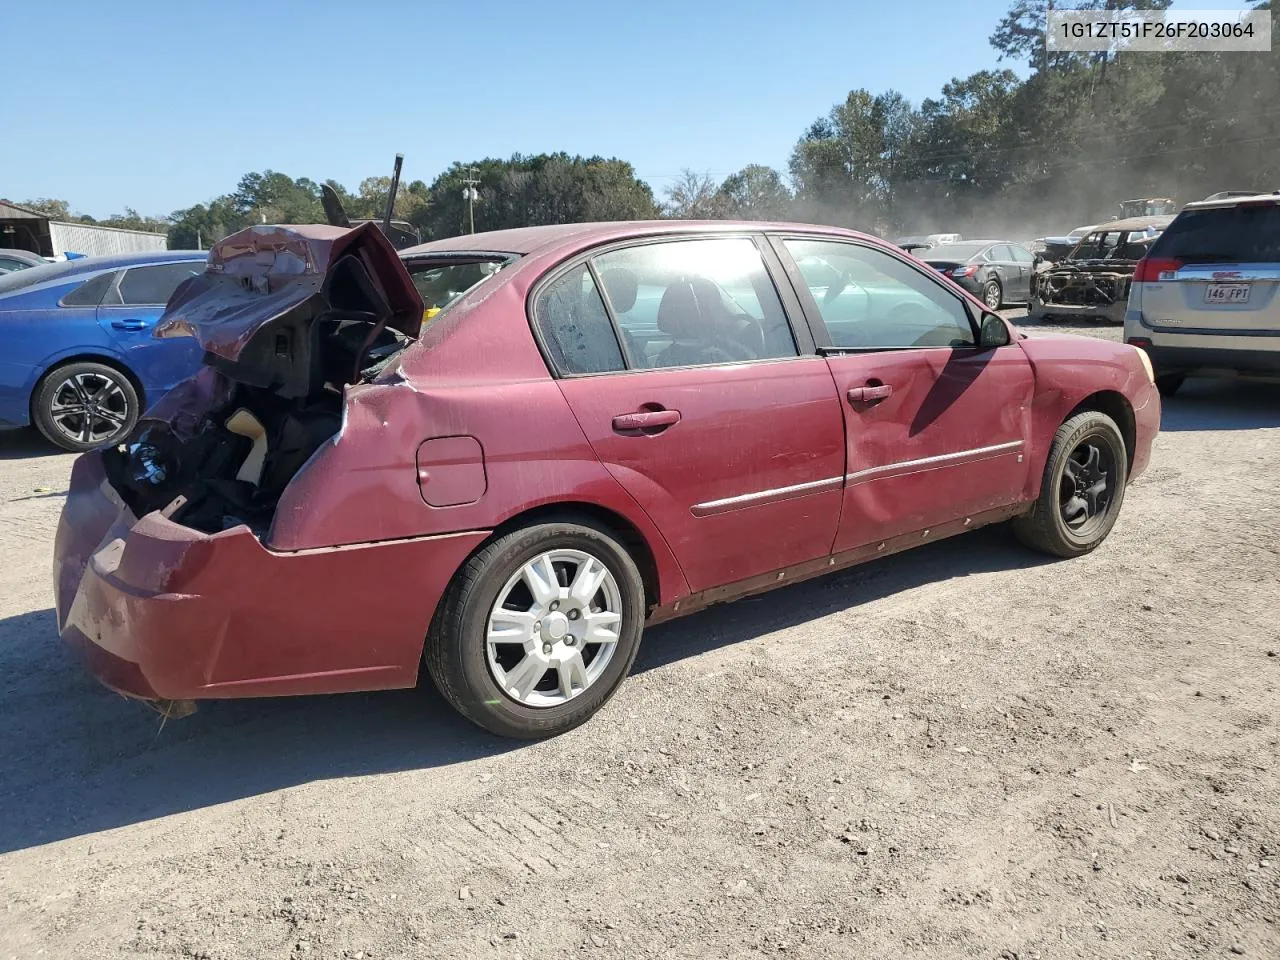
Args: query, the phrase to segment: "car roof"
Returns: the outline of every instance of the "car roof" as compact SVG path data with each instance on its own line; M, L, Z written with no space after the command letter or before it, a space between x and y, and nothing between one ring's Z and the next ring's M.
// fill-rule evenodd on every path
M1094 225L1088 232L1091 233L1102 232L1143 230L1154 227L1165 227L1174 220L1174 216L1168 215L1164 216L1150 216L1119 219Z
M1241 204L1263 201L1280 202L1280 191L1270 193L1265 193L1242 196L1225 197L1220 199L1191 202L1185 205L1183 209L1203 209L1226 208L1237 206Z
M486 252L523 255L549 251L559 247L583 248L613 241L640 237L714 232L735 233L750 231L801 232L870 240L882 246L885 242L877 238L833 226L784 222L725 220L647 220L560 224L526 227L462 235L432 241L400 251L402 258L450 252L465 253Z

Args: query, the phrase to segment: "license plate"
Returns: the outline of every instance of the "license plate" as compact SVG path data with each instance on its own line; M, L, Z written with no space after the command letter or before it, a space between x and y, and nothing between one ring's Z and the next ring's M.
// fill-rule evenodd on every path
M1245 284L1222 283L1207 285L1205 299L1205 303L1232 304L1239 304L1248 302L1250 297L1251 285Z

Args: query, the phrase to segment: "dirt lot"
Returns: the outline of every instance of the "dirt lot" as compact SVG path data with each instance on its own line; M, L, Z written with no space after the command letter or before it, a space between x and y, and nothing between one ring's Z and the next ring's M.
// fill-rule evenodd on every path
M551 742L520 746L486 736L454 717L429 688L381 695L215 704L161 729L154 715L97 687L58 645L50 605L51 540L70 463L25 434L0 439L0 957L378 958L819 956L978 958L1280 956L1280 627L1280 388L1192 382L1167 408L1152 468L1130 488L1118 529L1095 555L1051 564L990 529L653 630L622 692L589 726Z

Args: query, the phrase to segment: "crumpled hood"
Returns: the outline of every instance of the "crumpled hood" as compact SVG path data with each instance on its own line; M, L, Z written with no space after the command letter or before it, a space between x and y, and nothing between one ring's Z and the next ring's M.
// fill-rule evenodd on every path
M208 354L234 363L261 329L310 305L318 311L326 306L324 302L334 268L349 257L359 261L387 308L383 325L416 339L423 319L423 303L394 247L373 222L348 229L323 225L265 225L249 227L218 242L212 249L206 272L184 282L176 291L155 329L155 337L194 336Z

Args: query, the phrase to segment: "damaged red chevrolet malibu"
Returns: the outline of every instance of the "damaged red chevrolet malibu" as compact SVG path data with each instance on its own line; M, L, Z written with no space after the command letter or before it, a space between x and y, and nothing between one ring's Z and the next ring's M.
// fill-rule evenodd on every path
M376 228L255 227L218 243L206 272L178 288L156 335L194 335L206 350L203 370L155 404L124 443L79 458L56 538L55 577L59 629L104 684L154 702L412 687L424 662L441 693L468 718L498 734L538 738L571 729L599 709L630 670L644 625L1002 520L1028 545L1067 558L1094 549L1115 524L1128 481L1146 469L1161 410L1144 353L1126 345L1078 337L1026 337L935 272L876 239L832 228L773 224L652 222L547 226L459 237L396 253Z

